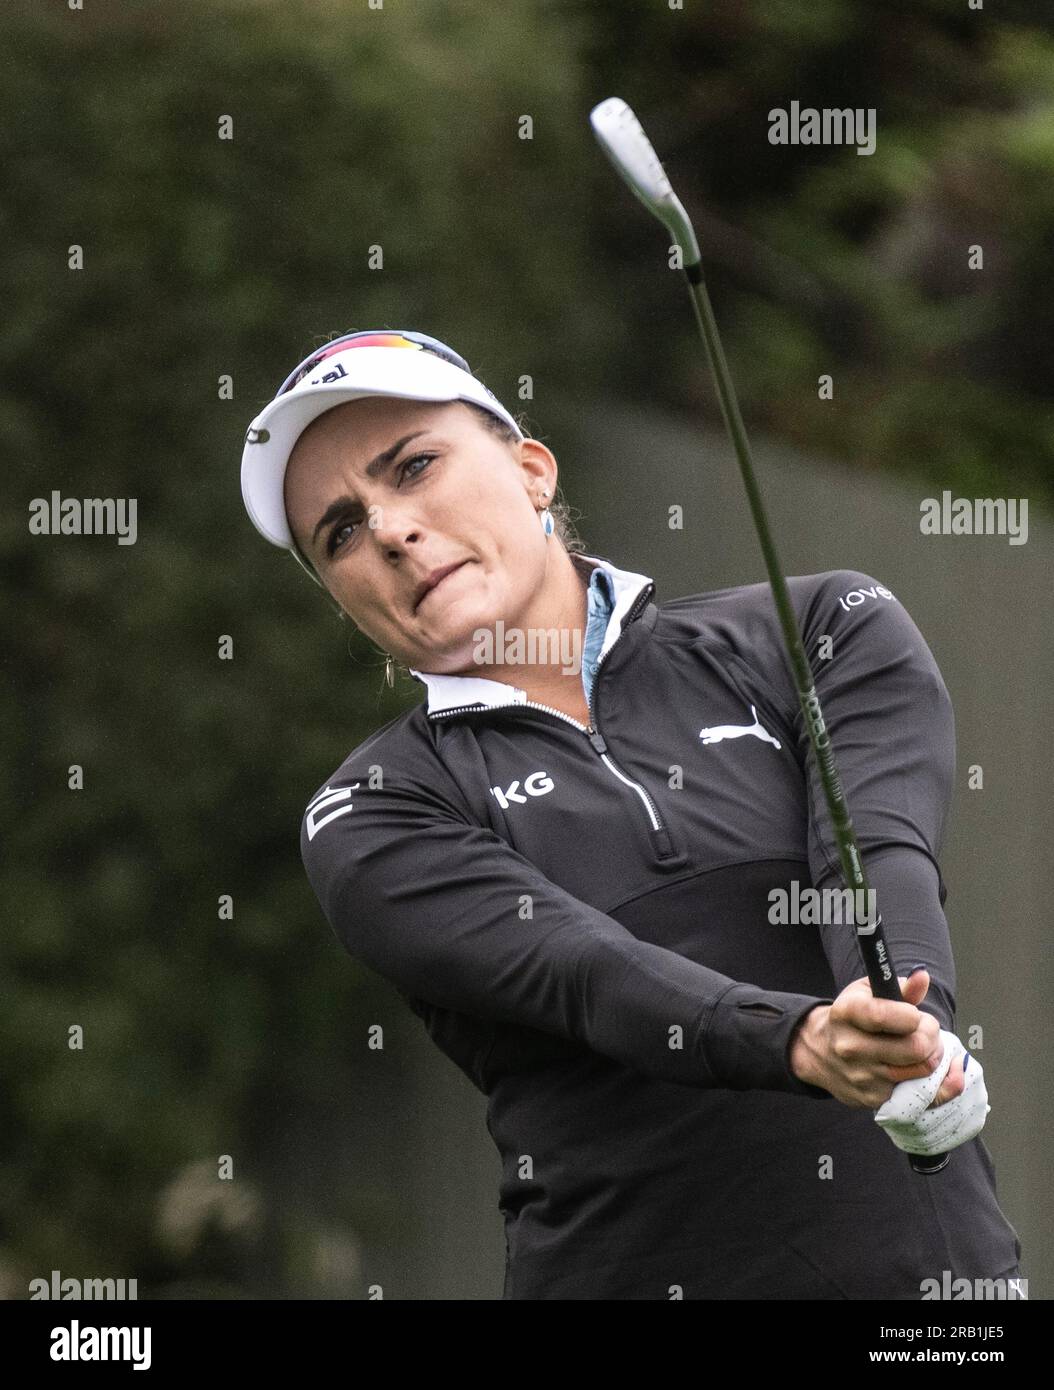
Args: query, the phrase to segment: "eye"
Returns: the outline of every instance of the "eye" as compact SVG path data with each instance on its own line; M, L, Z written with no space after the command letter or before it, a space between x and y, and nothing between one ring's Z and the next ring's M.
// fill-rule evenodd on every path
M437 456L433 453L420 453L407 458L398 468L400 482L407 478L412 481L421 475L427 469L427 465ZM339 539L346 530L351 530L352 537L361 526L361 522L343 521L334 526L327 537L326 546L327 556L331 557L340 549L344 547L344 542ZM421 469L411 471L411 466L421 460L425 462Z
M435 454L423 453L412 456L403 463L400 467L400 481L408 477L412 479L417 477L424 472L428 464L435 458ZM425 460L425 468L410 473L410 465L422 459Z
M358 524L350 521L345 521L339 523L333 527L328 536L326 544L326 555L332 557L337 550L341 547L341 543L338 539L344 531Z

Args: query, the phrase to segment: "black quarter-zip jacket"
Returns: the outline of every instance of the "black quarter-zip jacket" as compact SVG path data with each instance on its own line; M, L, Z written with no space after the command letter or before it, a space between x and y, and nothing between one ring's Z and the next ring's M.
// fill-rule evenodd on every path
M300 836L305 869L331 927L349 952L393 983L437 1044L488 1098L487 1125L504 1165L499 1200L506 1231L505 1299L921 1298L924 1279L994 1277L1017 1268L1021 1244L998 1205L992 1159L980 1136L957 1149L941 1174L918 1176L872 1118L795 1077L788 1063L793 1032L808 1012L866 973L851 925L774 925L772 892L842 887L837 849L767 583L653 602L654 582L605 562L617 589L585 726L496 680L420 674L429 697L363 741L309 801ZM953 1032L955 979L938 858L955 770L954 719L945 683L919 630L892 592L869 575L844 569L788 580L862 854L898 974L925 963L934 982L922 1006ZM574 557L584 575L599 559Z

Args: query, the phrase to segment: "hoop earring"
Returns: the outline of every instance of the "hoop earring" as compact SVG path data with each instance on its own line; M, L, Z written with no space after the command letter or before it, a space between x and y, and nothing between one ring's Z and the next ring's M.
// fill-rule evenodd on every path
M389 688L394 688L394 663L392 655L388 654L386 659L385 668L385 679Z

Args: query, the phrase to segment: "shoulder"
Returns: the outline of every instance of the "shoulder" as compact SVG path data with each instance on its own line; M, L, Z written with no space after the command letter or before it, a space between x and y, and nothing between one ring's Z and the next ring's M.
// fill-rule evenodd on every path
M400 714L370 734L348 753L340 764L327 778L327 782L340 781L350 775L356 775L365 766L373 762L402 763L426 739L428 732L424 701L417 706Z
M353 808L352 793L364 789L374 790L397 789L403 792L418 790L423 794L432 786L437 786L443 773L423 703L400 714L372 733L349 752L340 764L307 797L302 817L301 838L309 843L322 825Z
M767 581L687 595L657 605L656 631L660 636L675 637L710 636L716 640L757 639L781 630L770 585ZM894 592L877 577L858 570L846 568L787 578L787 586L795 616L804 633L819 620L839 617L869 603L878 608L900 605Z
M793 611L819 689L830 689L832 684L880 676L888 682L942 688L942 678L933 655L921 631L892 588L879 577L860 570L845 568L786 579ZM654 631L661 641L707 653L712 660L752 671L756 678L796 703L785 639L770 586L767 582L686 596L660 605Z

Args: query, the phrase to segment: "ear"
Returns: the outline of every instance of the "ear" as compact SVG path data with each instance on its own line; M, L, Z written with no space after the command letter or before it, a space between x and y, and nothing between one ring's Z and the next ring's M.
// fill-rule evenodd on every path
M555 457L545 444L533 438L527 438L519 443L520 457L520 466L525 476L525 482L532 494L542 490L547 491L551 498L555 496L558 473L558 465Z

